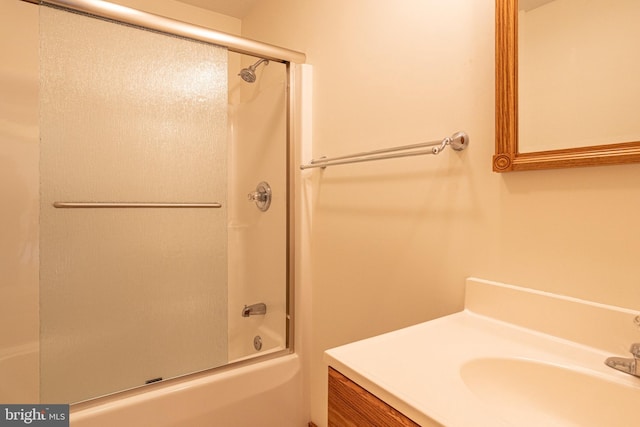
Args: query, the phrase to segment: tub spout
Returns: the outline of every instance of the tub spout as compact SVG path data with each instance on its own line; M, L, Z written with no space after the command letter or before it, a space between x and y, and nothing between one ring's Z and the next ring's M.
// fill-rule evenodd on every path
M640 377L640 343L635 343L631 345L630 351L634 358L609 357L605 360L606 365L612 368L631 375L638 377Z
M249 306L245 305L243 309L242 310L242 317L248 317L254 315L265 315L267 309L266 304L262 303L256 303L258 304L253 304Z

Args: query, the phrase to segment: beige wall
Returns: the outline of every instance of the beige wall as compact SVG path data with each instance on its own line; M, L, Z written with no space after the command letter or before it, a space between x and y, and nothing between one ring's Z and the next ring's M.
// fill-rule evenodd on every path
M494 0L407 0L399 3L380 0L321 1L262 0L252 15L243 21L243 35L305 52L314 69L313 134L315 156L334 155L440 138L460 129L471 135L471 146L463 153L444 152L436 158L424 157L331 168L317 174L312 242L312 419L321 426L325 424L326 372L321 356L324 349L459 310L463 303L463 279L471 275L640 310L637 255L640 251L640 225L634 220L640 207L640 165L499 174L490 171L494 142Z
M206 10L174 0L111 0L110 2L125 6L150 13L171 18L177 20L233 34L239 34L241 30L241 21L236 18Z

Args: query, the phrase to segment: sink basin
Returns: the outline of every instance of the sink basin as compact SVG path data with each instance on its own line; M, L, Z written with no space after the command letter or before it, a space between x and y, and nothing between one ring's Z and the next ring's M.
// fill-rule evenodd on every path
M604 364L608 356L631 357L624 351L632 343L638 342L638 311L477 279L468 279L464 311L328 350L324 353L328 364L422 426L477 427L640 427L640 379L610 368Z
M636 387L606 378L605 374L534 361L529 359L489 357L474 359L463 364L460 369L461 378L470 391L482 401L491 406L497 414L515 425L602 427L603 426L638 426L638 409L640 402L640 384Z

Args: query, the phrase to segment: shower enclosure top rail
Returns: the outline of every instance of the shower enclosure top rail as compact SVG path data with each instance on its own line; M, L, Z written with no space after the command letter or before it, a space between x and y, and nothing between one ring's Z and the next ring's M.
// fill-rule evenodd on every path
M55 6L98 17L131 25L142 28L227 47L230 51L259 57L279 62L305 63L306 57L304 53L218 31L130 8L101 0L21 0L32 4Z
M457 132L451 136L447 137L440 141L434 141L369 151L329 158L325 157L314 159L308 164L301 165L299 169L322 168L330 166L395 158L432 154L439 154L447 145L456 151L462 151L469 145L469 136L464 132ZM427 150L420 150L426 147L433 147Z

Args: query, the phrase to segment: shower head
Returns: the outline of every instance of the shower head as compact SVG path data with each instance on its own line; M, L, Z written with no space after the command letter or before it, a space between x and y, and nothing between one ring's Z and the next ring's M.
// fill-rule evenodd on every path
M248 67L241 70L238 75L245 81L249 83L255 82L256 78L255 71L260 64L264 62L265 66L268 65L269 61L265 59L261 59L254 64Z

